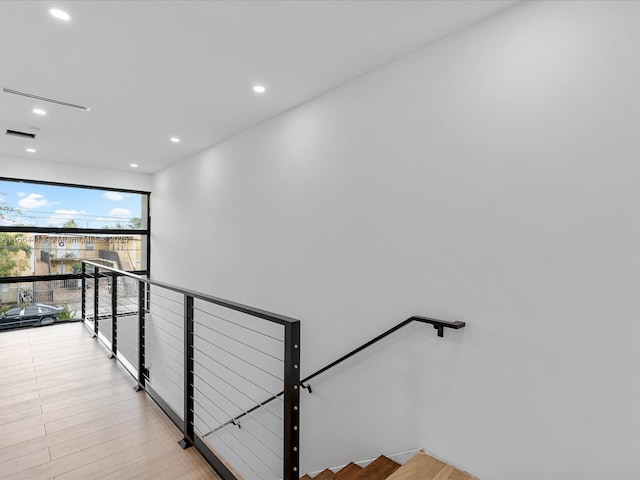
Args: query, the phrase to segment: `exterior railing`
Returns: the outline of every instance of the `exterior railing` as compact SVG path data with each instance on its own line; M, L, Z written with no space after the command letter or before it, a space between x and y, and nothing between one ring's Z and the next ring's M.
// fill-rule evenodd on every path
M137 381L136 389L145 391L182 431L183 439L179 442L183 449L194 445L223 479L293 479L299 477L300 359L300 322L294 319L129 273L89 261L82 261L82 317L85 324L122 364ZM278 398L258 410L253 407L272 397Z

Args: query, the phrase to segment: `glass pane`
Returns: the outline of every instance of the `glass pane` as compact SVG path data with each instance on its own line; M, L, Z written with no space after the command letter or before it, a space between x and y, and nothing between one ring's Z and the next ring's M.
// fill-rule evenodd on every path
M0 330L11 328L44 326L59 322L76 321L81 320L81 287L76 280L54 280L50 281L34 281L4 284L0 290ZM26 314L30 318L25 318Z
M0 278L48 275L80 274L82 267L81 260L89 260L107 266L127 271L146 271L147 235L129 234L123 233L86 235L82 234L63 234L53 235L29 233L0 232ZM69 279L68 282L80 282L75 279Z
M121 230L126 229L147 229L148 196L144 194L77 187L0 180L0 226L20 226L107 229Z
M31 275L32 270L31 266L32 260L33 247L30 243L27 237L21 234L0 232L0 277L27 276Z

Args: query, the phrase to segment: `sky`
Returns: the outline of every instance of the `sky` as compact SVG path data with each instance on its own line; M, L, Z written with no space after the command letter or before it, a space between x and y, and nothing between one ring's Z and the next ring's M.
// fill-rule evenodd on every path
M132 218L141 218L142 202L143 196L139 194L60 186L6 181L0 180L0 226L29 225L43 227L57 227L73 219L80 228L102 228L109 227L116 228L117 223L127 225ZM7 207L20 211L7 211Z

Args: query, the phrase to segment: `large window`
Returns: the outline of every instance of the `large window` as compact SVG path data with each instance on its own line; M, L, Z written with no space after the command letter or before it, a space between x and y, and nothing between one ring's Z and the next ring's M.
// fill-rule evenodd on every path
M0 287L0 299L3 309L35 303L45 303L75 307L79 303L80 287L77 275L81 270L81 261L86 259L122 270L148 274L149 230L149 193L4 179L0 179Z
M0 179L0 223L1 227L24 226L70 229L123 230L135 230L146 229L148 204L148 193L108 190L71 186L7 180Z

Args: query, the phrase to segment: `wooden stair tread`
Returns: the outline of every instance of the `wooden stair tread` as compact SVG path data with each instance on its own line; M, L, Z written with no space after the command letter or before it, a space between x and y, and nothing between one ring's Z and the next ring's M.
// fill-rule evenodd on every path
M375 460L364 468L357 480L385 480L393 473L400 468L399 464L385 456L381 455Z
M399 468L386 479L389 480L432 480L448 465L443 462L433 457L422 452L418 452L405 464Z
M466 473L461 471L450 465L447 465L444 469L440 471L436 477L432 480L477 480L476 478Z
M421 451L413 456L407 463L402 466L382 455L372 462L365 469L352 462L342 468L339 472L335 473L327 468L313 478L308 475L301 476L301 480L478 480L478 479Z
M327 469L323 470L321 473L314 477L313 476L313 480L333 480L335 476L334 472L327 468Z
M335 474L334 480L360 480L360 473L362 472L363 468L356 464L351 462Z

